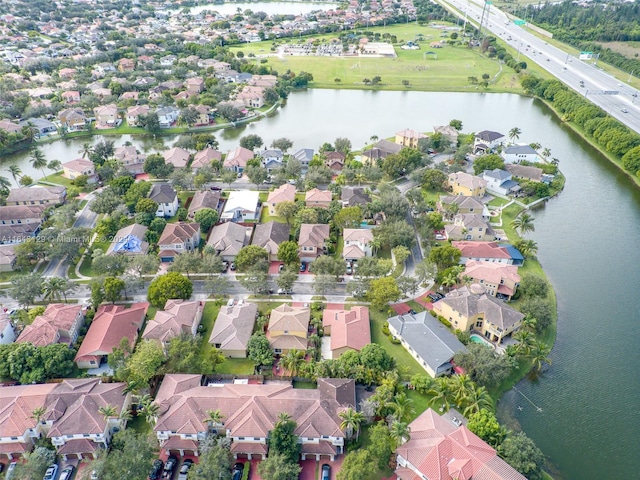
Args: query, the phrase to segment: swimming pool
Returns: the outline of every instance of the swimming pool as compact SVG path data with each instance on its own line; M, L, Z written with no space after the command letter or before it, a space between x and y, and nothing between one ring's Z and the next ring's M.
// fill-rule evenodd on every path
M480 335L474 333L470 335L470 341L474 343L484 344L484 345L489 347L494 350L495 350L495 346L490 342Z

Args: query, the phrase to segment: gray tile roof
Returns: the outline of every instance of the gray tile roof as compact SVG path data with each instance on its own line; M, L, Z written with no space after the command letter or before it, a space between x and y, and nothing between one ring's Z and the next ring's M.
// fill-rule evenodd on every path
M170 185L166 183L159 184L154 184L148 197L158 203L172 203L177 195L176 191Z

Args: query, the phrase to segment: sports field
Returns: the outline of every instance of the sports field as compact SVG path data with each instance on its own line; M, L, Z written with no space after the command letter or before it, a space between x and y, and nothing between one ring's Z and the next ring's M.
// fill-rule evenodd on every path
M479 53L478 48L472 49L465 46L447 44L441 29L411 23L407 24L372 28L367 30L396 36L399 42L395 46L397 58L298 56L280 56L270 50L274 42L270 41L231 46L233 52L241 51L247 56L251 53L256 56L256 62L266 60L280 75L287 70L295 72L305 71L313 74L314 80L311 86L318 88L368 88L363 81L378 76L382 78L376 89L442 91L473 91L484 88L470 82L469 77L474 77L481 81L483 74L489 75L489 91L522 92L514 70L499 62ZM327 42L338 38L336 34L309 37L280 39L277 44L297 43L312 40ZM408 41L418 42L420 50L401 50L400 44ZM442 48L431 48L431 43L444 40Z

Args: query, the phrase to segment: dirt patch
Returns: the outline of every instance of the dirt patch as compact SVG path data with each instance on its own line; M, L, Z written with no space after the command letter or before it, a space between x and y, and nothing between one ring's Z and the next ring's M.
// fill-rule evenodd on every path
M629 58L634 58L640 56L640 42L597 42L598 44L603 46L623 55Z

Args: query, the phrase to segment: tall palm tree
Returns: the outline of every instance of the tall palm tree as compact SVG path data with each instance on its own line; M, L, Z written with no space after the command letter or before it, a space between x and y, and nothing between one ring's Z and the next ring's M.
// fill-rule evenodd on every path
M35 419L37 423L40 423L46 412L46 408L44 406L40 406L35 408L32 412L31 418Z
M93 149L91 145L88 143L83 143L82 147L77 151L82 155L82 158L88 158L93 153Z
M152 426L154 426L157 420L158 415L160 408L158 404L154 402L152 402L144 405L139 411L144 417L147 422Z
M369 243L368 245L371 247L373 255L375 256L379 249L381 248L382 244L381 238L375 235L374 235L372 239Z
M378 136L374 134L370 137L370 141L373 143L377 142L379 138Z
M355 431L356 435L356 440L359 438L360 428L365 419L364 415L351 407L347 407L346 409L339 413L339 416L342 421L340 428L346 432L347 439L351 439Z
M301 365L304 360L305 352L301 350L291 349L281 358L280 363L282 369L288 371L291 377L293 377L297 375L300 369Z
M457 405L461 405L471 389L472 389L474 385L470 377L466 374L452 376L449 382L452 394Z
M390 427L390 435L395 442L397 448L399 446L410 439L410 429L407 423L402 422L398 421L394 421Z
M536 142L534 142L530 144L530 147L537 151L541 148L541 144Z
M511 223L512 228L516 229L520 235L520 236L524 236L526 233L535 231L534 217L527 213L522 213L515 218Z
M12 185L10 181L5 177L4 176L0 176L0 191L8 192L10 189Z
M49 300L55 300L59 301L63 292L66 292L67 287L67 283L66 279L59 277L51 277L46 279L43 286L44 299ZM65 295L65 303L66 301L66 293Z
M515 127L511 129L508 134L510 140L512 143L514 139L517 140L522 132L520 128L516 127Z
M223 425L222 421L223 415L219 409L214 410L206 410L206 416L204 421L208 423L210 429Z
M436 378L432 387L428 392L432 397L432 404L435 405L441 403L442 405L441 410L449 410L450 406L450 402L453 392L452 394L451 386L448 379L443 377Z
M521 329L513 335L513 338L519 341L519 343L516 347L518 352L524 353L525 355L529 355L532 347L534 343L534 338L532 333L527 330Z
M543 157L545 160L546 161L551 154L551 152L549 148L544 148L542 152L541 153Z
M534 257L536 256L538 249L537 243L530 239L519 239L514 245L522 254L525 258Z
M549 356L551 349L548 345L542 342L538 341L534 341L531 346L528 356L533 360L534 368L539 372L545 363L551 365L552 362Z
M109 418L116 417L118 414L117 409L115 406L108 404L109 405L99 407L98 412L103 415L103 416L106 422Z
M395 396L394 402L390 405L393 410L395 416L398 420L402 421L407 419L415 413L415 409L413 400L404 393L400 393Z
M553 157L551 161L551 164L555 166L559 166L558 165L560 161L558 158L554 157Z
M485 387L478 387L474 383L464 399L466 406L463 412L464 415L467 416L472 413L476 413L483 409L491 410L493 406L491 397Z
M10 165L7 171L11 174L14 181L17 184L20 177L21 177L22 173L21 169L16 165Z
M277 417L276 426L279 425L289 422L291 419L291 415L284 411L279 413Z
M31 155L30 160L33 168L42 170L43 177L45 177L44 169L47 165L47 161L45 155L40 149L34 148Z

